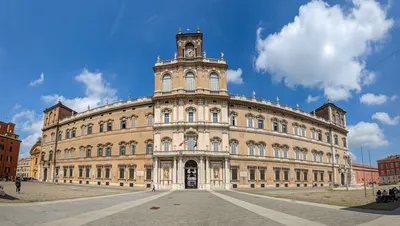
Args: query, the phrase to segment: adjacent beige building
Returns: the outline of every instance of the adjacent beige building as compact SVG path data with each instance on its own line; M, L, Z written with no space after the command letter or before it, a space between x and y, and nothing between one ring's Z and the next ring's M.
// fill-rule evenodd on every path
M19 160L17 164L17 171L16 175L23 178L27 178L29 177L30 169L30 158L23 158Z
M83 112L77 113L60 102L44 111L42 146L38 168L38 179L45 181L53 181L57 179L61 183L73 183L126 186L134 187L141 186L169 189L179 189L192 188L203 189L249 187L295 187L341 185L351 184L351 163L347 146L346 112L329 101L311 113L282 104L279 100L273 101L257 99L255 93L250 97L240 96L232 96L228 94L226 72L228 67L223 54L218 58L208 58L203 50L203 35L199 30L195 33L183 34L180 30L176 36L176 44L177 48L174 59L164 60L158 59L153 68L154 74L154 93L152 97L143 97L109 104Z

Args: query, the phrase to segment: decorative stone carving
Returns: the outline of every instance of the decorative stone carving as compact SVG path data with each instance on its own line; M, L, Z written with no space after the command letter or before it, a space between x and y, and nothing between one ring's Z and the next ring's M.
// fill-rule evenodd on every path
M160 56L158 54L157 58L157 62L160 62Z
M279 104L279 97L277 95L276 99L276 103Z
M225 53L221 52L221 59L224 59L224 54Z
M256 98L256 94L254 90L252 93L252 98L255 99Z
M175 51L174 56L175 61L177 58L177 53Z
M168 168L164 168L164 179L169 179L169 169Z
M206 58L206 51L204 51L203 54L203 58Z
M219 168L216 168L215 166L214 171L214 179L218 179L219 177Z

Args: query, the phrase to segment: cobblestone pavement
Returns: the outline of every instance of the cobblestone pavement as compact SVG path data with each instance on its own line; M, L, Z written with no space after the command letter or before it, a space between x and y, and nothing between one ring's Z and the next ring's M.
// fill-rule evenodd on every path
M59 184L35 182L22 182L21 191L20 193L16 193L15 186L13 182L0 182L5 186L4 190L6 193L6 197L0 197L0 203L9 203L32 202L56 200L79 198L86 197L109 195L114 194L128 193L127 192L137 191L138 189L127 188L98 186L99 185L79 185Z
M0 221L2 226L29 225L72 225L76 226L83 225L91 226L114 225L229 225L233 224L256 225L320 226L325 225L348 225L361 226L392 225L396 222L400 222L399 212L368 212L357 210L346 210L339 207L326 207L320 204L308 203L304 204L288 202L245 193L229 191L202 191L191 190L187 191L159 191L155 192L145 191L107 196L58 201L44 203L0 204Z

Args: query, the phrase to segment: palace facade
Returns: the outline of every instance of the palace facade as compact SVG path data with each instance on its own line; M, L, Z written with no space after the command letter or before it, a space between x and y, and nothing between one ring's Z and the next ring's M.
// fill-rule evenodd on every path
M279 98L273 102L256 98L255 94L249 97L228 94L226 72L228 67L222 52L220 58L207 58L203 48L203 35L198 28L196 33L183 34L180 30L176 36L177 50L172 60L161 60L159 56L153 68L154 74L154 93L152 97L144 97L113 103L78 113L64 105L60 102L44 111L44 120L41 152L37 172L38 179L51 182L105 185L155 187L161 189L181 189L190 188L207 189L249 187L290 187L327 186L335 184L347 185L351 183L351 163L347 146L346 112L329 101L311 113L279 103Z

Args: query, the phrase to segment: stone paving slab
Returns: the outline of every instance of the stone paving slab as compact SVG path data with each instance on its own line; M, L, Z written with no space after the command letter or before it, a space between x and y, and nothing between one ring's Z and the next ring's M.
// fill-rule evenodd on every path
M340 210L317 207L315 206L292 203L269 199L267 198L257 197L246 194L242 194L237 192L227 191L218 191L219 193L241 200L260 206L277 211L299 217L324 224L334 226L338 225L345 226L351 226L359 224L373 220L382 216L379 214L370 214L353 211L345 210Z
M226 225L250 225L258 226L262 225L275 226L282 225L232 204L206 191L196 192L184 192L176 191L168 195L128 210L85 224L86 226L127 225L166 225L170 226L181 225L213 225L217 226ZM152 207L159 207L159 209L151 210Z

